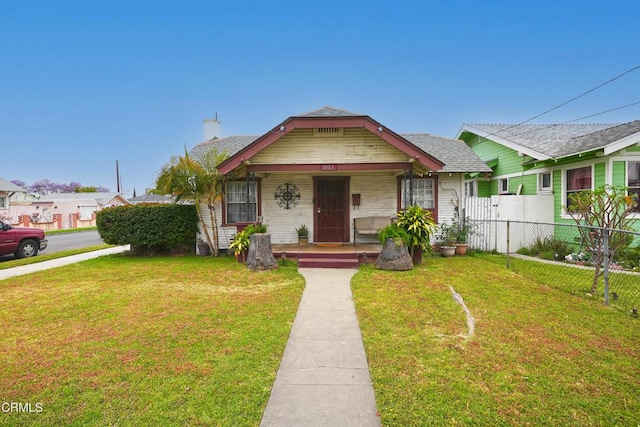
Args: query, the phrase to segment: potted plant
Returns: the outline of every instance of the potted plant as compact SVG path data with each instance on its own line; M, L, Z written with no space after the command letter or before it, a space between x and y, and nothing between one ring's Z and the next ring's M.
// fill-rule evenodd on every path
M296 232L298 236L298 241L300 246L306 246L308 243L308 230L305 224L303 224L298 228L296 228Z
M422 261L423 252L431 250L431 236L436 228L431 212L417 205L412 205L397 214L397 219L396 224L405 230L409 236L408 247L412 257L414 265L419 265Z
M446 222L440 225L440 233L441 241L440 250L441 254L445 257L451 257L455 254L456 248L455 244L456 244L458 233L457 227L454 223L448 224Z
M411 257L408 252L407 243L411 238L404 228L399 227L397 223L394 223L385 227L378 232L378 239L383 246L375 264L377 269L400 271L411 270L413 267L413 262Z
M255 233L265 233L267 228L265 224L254 225L256 224L250 224L242 230L238 232L231 238L230 242L229 249L234 251L237 261L241 263L245 263L247 258L247 253L249 248L250 242L249 236Z

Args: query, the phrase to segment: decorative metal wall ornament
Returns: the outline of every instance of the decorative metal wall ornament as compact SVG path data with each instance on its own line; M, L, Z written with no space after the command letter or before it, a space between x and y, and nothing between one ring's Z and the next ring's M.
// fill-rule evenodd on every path
M277 187L277 190L274 194L274 199L277 200L277 204L282 208L287 210L292 209L296 207L301 197L301 195L296 185L291 183L285 183Z

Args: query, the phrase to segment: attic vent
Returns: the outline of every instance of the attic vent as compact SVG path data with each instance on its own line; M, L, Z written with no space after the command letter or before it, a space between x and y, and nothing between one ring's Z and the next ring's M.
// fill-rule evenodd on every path
M314 136L332 137L336 137L343 136L344 134L344 129L342 128L315 128L314 131Z

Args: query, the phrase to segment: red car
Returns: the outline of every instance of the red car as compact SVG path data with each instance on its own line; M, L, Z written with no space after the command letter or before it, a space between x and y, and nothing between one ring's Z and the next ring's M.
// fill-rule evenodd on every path
M9 224L0 221L0 256L8 254L14 254L16 258L22 258L35 256L40 250L44 250L47 246L48 242L43 230L36 228L13 227Z

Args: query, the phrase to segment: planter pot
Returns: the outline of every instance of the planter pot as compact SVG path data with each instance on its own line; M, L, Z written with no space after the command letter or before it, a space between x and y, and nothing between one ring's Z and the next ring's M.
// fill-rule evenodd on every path
M455 255L456 247L454 246L441 246L440 250L441 254L445 257L452 257Z
M206 244L199 244L198 247L198 252L200 256L209 256L210 254L210 249L208 245Z
M239 254L235 255L238 263L246 263L247 257L247 252L245 251L246 252L242 252Z
M418 249L414 249L412 256L412 261L414 266L417 266L421 264L422 263L423 253L422 251Z
M305 246L308 245L308 236L298 236L299 245L301 246Z
M455 254L458 255L466 255L468 248L468 244L456 244L455 247L456 247Z

